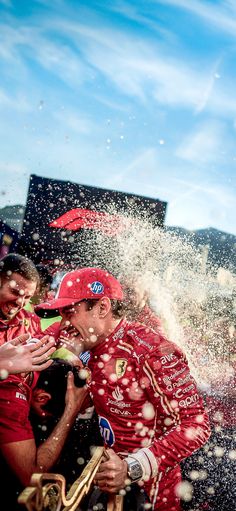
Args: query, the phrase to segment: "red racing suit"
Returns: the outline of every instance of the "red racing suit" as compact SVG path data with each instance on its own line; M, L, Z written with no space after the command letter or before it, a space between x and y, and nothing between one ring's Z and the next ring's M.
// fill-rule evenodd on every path
M17 423L19 417L21 422L21 427L25 428L25 432L31 431L30 426L21 417L27 417L26 411L31 394L31 387L35 386L39 373L33 372L27 375L23 374L10 375L5 379L0 382L0 406L3 398L5 409L5 414L3 407L2 412L2 421L6 420L6 426L4 431L6 432L6 444L9 440L8 435L10 433L11 428L7 422L11 420L13 425L15 420L16 431L20 429ZM40 325L40 319L33 313L26 311L25 309L21 309L16 315L15 317L8 321L0 319L0 345L19 336L20 335L28 333L33 337L42 338L43 334ZM30 439L32 435L32 432L30 432ZM23 438L24 436L24 432L22 432ZM13 441L15 441L13 434ZM12 425L12 430L14 429Z
M0 482L0 491L2 495L6 491L6 487L11 489L7 493L7 508L12 511L20 511L21 506L17 504L17 497L23 488L17 477L13 472L2 451L5 445L14 442L20 442L34 438L32 427L29 418L31 395L31 388L29 378L33 378L34 373L30 373L24 378L20 375L9 375L7 379L0 381L0 471L1 475Z
M35 314L24 309L22 309L10 320L4 320L0 319L0 345L1 345L10 340L23 334L30 333L34 337L40 336L39 338L43 337L43 333L41 329L39 317Z
M189 371L187 360L180 348L160 334L139 323L129 322L122 320L110 336L92 349L88 365L91 371L91 379L90 388L96 410L99 416L100 429L106 445L122 456L133 455L141 463L145 476L145 488L150 498L153 510L164 511L178 511L180 505L177 487L181 479L179 462L205 444L210 434L208 417L203 407L202 400L197 391L196 384Z

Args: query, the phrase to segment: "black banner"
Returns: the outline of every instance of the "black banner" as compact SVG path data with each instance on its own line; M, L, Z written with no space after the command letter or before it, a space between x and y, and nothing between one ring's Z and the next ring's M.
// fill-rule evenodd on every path
M65 269L70 269L76 266L105 266L109 271L114 270L113 257L117 249L117 238L132 225L140 220L151 222L155 226L163 227L166 209L166 203L158 200L130 194L58 180L31 175L19 251L32 259L35 263L44 262L53 268L61 266Z

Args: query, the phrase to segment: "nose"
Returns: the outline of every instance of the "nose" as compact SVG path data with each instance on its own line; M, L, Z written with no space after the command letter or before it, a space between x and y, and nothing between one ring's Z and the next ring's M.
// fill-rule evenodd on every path
M23 307L25 304L26 299L24 295L23 296L19 296L16 301L17 305L21 307Z

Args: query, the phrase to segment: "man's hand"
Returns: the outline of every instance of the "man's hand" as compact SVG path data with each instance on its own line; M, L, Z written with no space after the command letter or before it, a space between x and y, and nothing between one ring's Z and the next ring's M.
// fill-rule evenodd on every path
M107 458L102 461L100 465L97 473L95 479L95 483L99 486L100 490L104 491L108 493L116 493L120 490L124 488L129 482L127 474L127 463L118 456L112 449L106 450Z
M60 326L60 333L57 345L58 349L62 347L66 348L68 350L72 353L77 357L79 358L79 355L84 351L83 342L79 333L72 325L68 325L68 321L62 319Z
M55 350L56 348L54 347L55 341L47 335L45 336L36 343L26 344L30 339L29 334L25 334L3 344L0 348L0 369L2 377L7 377L8 373L13 374L32 371L41 371L51 365L52 360L47 360Z
M88 395L88 390L86 385L81 388L78 388L74 383L74 377L73 373L70 371L68 372L67 381L67 389L65 399L66 406L65 407L65 411L73 418L75 418L81 409L83 403Z

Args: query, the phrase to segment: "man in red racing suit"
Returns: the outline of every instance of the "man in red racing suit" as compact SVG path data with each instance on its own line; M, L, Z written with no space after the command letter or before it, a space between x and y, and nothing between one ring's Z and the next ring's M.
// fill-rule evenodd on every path
M100 427L105 443L121 456L132 456L140 462L148 480L145 487L153 505L153 509L175 511L179 508L178 486L181 480L179 462L204 444L209 436L208 420L194 381L191 375L184 355L177 346L138 323L129 323L123 320L109 337L105 345L101 343L92 349L89 364L92 375L90 387L96 410L99 416Z
M139 323L129 322L123 317L122 306L123 292L119 282L104 270L93 268L84 268L70 272L63 277L57 296L52 302L39 305L44 309L58 309L64 320L69 322L78 332L76 339L83 349L92 351L88 365L91 371L90 389L99 418L100 428L107 448L108 459L101 463L96 476L96 481L102 491L113 493L134 482L144 487L149 496L152 510L165 511L176 511L180 509L181 480L179 463L203 445L208 439L210 432L207 414L204 410L202 400L198 393L195 382L190 373L186 359L180 348L160 334Z

